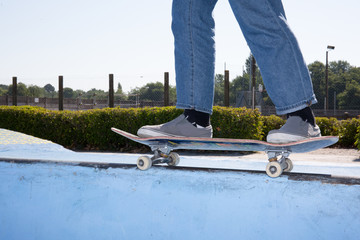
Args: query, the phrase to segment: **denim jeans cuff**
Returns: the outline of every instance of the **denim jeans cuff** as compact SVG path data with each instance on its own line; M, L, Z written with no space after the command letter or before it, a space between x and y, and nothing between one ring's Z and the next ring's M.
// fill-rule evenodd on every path
M290 106L284 107L276 107L276 113L279 115L283 115L294 112L300 110L317 103L317 100L314 94L309 100L299 102L299 103L294 104Z

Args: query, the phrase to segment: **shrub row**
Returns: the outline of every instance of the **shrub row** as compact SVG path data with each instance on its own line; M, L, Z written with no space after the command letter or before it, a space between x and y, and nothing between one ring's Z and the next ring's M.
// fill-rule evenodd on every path
M114 127L136 134L138 128L144 125L151 125L164 123L173 119L182 113L182 111L173 107L131 109L114 108L100 109L84 111L53 111L38 107L22 106L18 107L8 106L0 106L0 128L18 131L55 142L72 149L124 150L128 150L141 146L112 132L109 128ZM214 137L229 138L257 139L262 140L266 139L266 135L270 130L280 128L286 121L277 116L262 116L258 110L252 110L244 108L233 108L215 107L211 120L214 130ZM339 121L334 118L317 118L317 123L320 127L324 136L329 135L338 135L340 139L337 146L348 147L360 146L360 121L356 119Z
M355 118L346 120L340 120L340 121L335 118L316 118L316 121L320 128L323 136L339 136L339 142L335 145L339 147L350 148L356 147L360 150L360 144L359 140L360 136L359 134L360 130L360 120Z

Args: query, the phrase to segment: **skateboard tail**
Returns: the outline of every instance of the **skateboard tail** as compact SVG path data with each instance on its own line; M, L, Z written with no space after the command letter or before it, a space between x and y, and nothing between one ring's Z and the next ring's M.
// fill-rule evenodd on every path
M120 130L116 128L112 127L111 130L116 133L122 136L134 141L139 143L143 143L143 141L139 141L138 139L140 138L137 136L132 134L125 131Z
M297 142L292 142L284 144L273 145L268 147L267 150L275 150L282 149L280 148L286 149L290 152L295 153L304 153L313 151L330 146L338 142L339 138L336 136L323 136L325 137L320 137L307 139Z
M135 135L119 129L112 127L111 130L116 133L124 137L141 144L148 145L149 145L149 141L151 141L147 138L141 138ZM152 142L157 142L155 141L154 141Z
M139 137L137 136L122 130L112 127L111 129L112 131L125 137L131 139L136 139Z

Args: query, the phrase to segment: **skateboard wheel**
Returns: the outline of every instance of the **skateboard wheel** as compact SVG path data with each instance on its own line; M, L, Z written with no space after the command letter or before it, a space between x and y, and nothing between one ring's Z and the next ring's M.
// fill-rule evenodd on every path
M283 170L279 162L272 162L268 163L266 168L266 172L268 176L273 178L278 177L282 174Z
M169 161L167 164L170 166L177 166L179 164L180 160L179 154L178 154L174 152L170 153L168 157Z
M152 163L151 159L147 156L142 156L138 158L137 163L137 167L141 170L145 170L149 169L152 165Z
M284 168L283 172L284 170L284 172L288 172L292 171L293 167L293 165L292 161L288 158L287 159L286 157L285 162L287 166L288 167Z

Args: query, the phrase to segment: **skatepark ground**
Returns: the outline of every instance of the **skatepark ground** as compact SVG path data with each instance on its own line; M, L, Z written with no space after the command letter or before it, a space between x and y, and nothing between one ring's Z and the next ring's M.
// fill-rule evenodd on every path
M264 172L268 157L264 153L206 152L179 151L181 159L179 167L155 166L147 171L141 171L136 168L136 161L138 157L145 154L89 152L74 152L52 142L0 128L0 239L239 239L358 239L360 231L360 152L355 149L321 149L310 153L289 155L294 164L293 172L284 174L277 178L269 178Z

